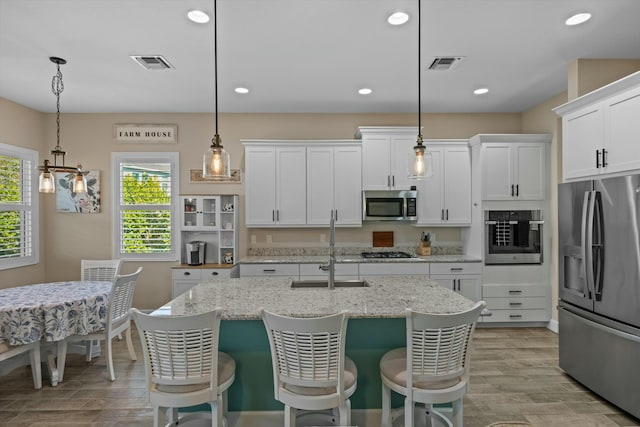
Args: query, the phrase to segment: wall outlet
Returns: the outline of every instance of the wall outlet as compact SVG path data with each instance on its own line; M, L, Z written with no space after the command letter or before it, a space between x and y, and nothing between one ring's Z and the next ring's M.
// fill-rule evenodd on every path
M257 243L257 240L256 235L251 235L251 243L253 244Z
M272 235L268 234L266 236L266 243L270 243L268 244L272 243Z
M322 233L320 235L320 241L321 243L325 243L326 241L326 234Z

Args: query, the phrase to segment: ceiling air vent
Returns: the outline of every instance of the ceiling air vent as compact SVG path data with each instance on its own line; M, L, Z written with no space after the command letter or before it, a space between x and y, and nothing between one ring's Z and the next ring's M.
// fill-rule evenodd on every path
M460 56L444 56L442 57L435 57L428 68L430 70L450 70L456 67L461 62L464 57Z
M134 55L130 57L136 61L139 65L148 70L158 70L173 69L174 67L163 57L159 55Z

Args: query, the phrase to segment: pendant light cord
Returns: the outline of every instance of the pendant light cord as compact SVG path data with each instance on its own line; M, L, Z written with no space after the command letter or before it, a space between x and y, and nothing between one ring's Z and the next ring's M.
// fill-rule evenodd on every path
M218 71L217 48L217 0L214 0L214 58L215 62L214 67L215 93L215 135L218 136Z
M418 0L418 137L419 141L417 142L421 145L422 144L421 125L421 0Z

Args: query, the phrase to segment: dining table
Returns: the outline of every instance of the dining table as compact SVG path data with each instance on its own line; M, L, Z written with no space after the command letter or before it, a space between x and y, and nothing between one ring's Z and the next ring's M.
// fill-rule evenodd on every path
M13 346L39 342L46 355L47 370L53 387L61 380L55 358L60 359L60 352L66 350L62 344L66 338L72 335L85 335L102 330L106 327L107 307L112 285L112 281L60 281L27 285L0 289L0 343L4 342Z

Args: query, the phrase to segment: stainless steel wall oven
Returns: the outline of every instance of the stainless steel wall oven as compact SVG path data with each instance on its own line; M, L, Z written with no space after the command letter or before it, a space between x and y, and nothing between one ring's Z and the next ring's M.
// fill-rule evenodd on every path
M543 224L541 210L486 210L485 215L485 264L489 265L512 264L541 264L543 260L543 250L542 246Z

